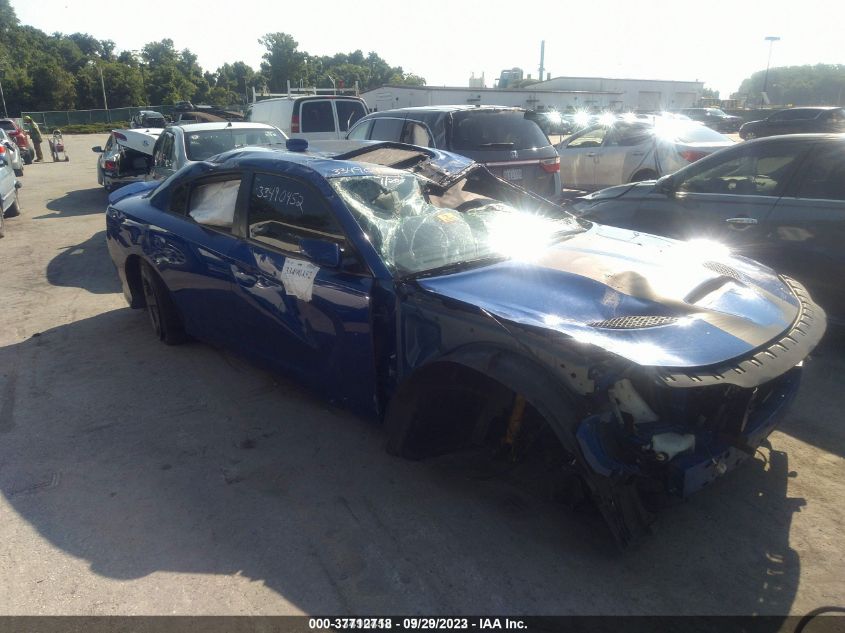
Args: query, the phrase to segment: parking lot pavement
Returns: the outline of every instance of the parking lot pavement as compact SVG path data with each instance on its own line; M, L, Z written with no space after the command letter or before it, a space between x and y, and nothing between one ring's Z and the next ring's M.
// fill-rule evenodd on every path
M501 477L481 478L455 458L413 463L387 456L378 425L328 406L284 380L201 342L171 348L154 341L144 312L127 309L104 244L105 194L96 185L94 145L103 143L102 136L65 136L70 162L27 166L21 196L23 216L9 220L0 247L0 399L0 612L7 614L278 614L282 613L801 614L821 605L841 604L844 595L845 433L842 423L842 346L830 342L808 366L804 389L788 418L752 462L660 516L654 535L633 551L618 554L601 520L589 510L568 511Z

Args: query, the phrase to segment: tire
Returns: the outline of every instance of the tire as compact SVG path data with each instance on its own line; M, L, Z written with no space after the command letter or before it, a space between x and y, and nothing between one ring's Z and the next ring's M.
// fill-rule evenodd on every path
M32 163L34 159L34 151L30 149L24 152L22 152L25 164L28 165L32 164Z
M147 311L155 336L161 341L168 345L180 344L187 339L180 319L169 292L155 270L147 262L142 262L140 268L142 285Z
M756 138L756 134L753 132L747 132L744 137L744 140L752 140Z
M16 189L14 196L14 201L8 208L3 215L8 218L13 217L19 216L21 211L18 196Z
M15 176L21 178L19 177L23 177L24 173L24 171L23 166L19 169L15 169L14 172Z
M630 182L638 182L650 180L655 180L659 177L657 173L653 170L649 169L645 169L638 172L631 178Z

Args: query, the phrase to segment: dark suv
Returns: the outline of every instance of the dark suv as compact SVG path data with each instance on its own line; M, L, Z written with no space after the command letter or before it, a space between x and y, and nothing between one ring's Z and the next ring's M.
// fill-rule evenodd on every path
M560 157L551 142L533 118L533 114L523 109L500 106L445 105L437 106L405 108L371 113L356 123L345 137L351 140L371 140L394 141L447 150L463 155L485 165L493 174L546 198L556 200L561 194Z
M765 119L746 123L739 130L740 138L747 139L785 134L808 133L845 133L845 109L838 107L798 107L777 112Z
M682 109L680 113L717 131L725 133L734 133L738 131L743 121L741 117L730 115L717 108L689 108L687 109Z

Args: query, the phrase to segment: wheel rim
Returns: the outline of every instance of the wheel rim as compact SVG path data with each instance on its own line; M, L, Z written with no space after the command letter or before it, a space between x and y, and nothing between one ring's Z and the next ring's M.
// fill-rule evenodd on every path
M160 337L161 335L161 324L160 311L154 289L150 281L145 275L142 280L143 290L148 314L155 334Z

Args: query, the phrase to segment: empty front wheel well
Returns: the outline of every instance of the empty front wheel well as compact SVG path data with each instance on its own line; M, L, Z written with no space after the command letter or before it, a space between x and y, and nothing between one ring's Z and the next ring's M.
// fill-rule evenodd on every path
M497 446L505 442L515 442L525 420L531 420L532 424L546 426L545 422L532 406L514 390L479 371L457 363L443 361L420 369L402 385L390 403L385 422L388 434L388 449L391 453L412 459L421 459L485 444Z

